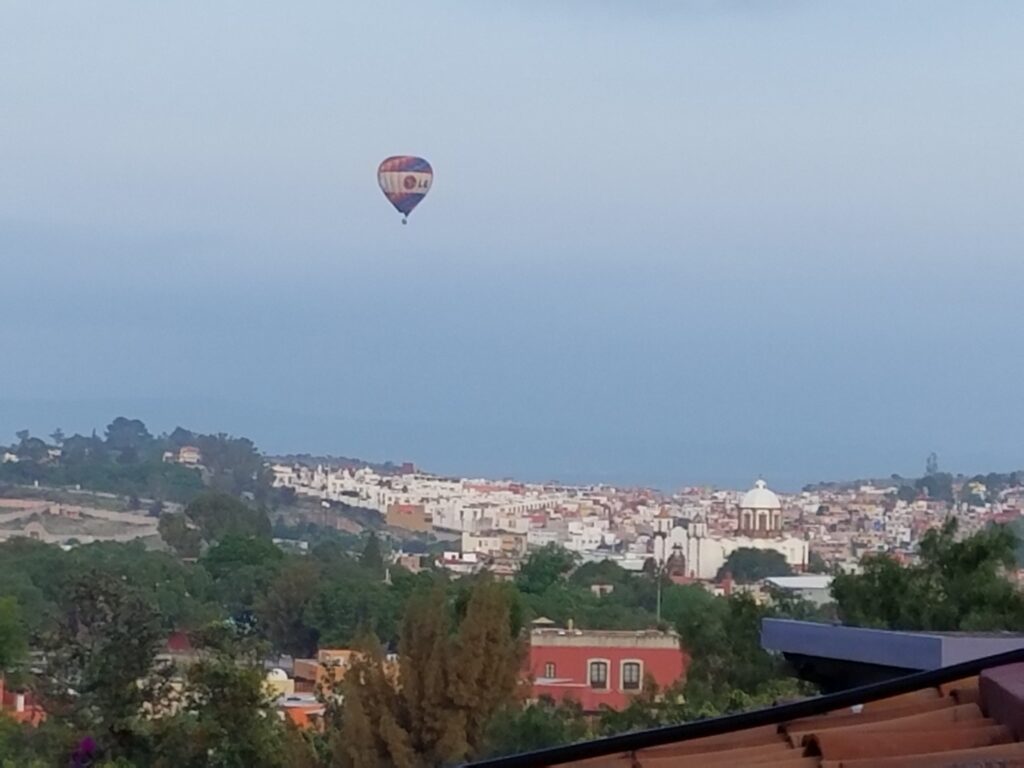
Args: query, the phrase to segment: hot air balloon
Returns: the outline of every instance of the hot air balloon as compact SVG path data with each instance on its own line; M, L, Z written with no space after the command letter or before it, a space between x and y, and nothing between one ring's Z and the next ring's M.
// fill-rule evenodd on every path
M408 216L426 195L432 185L433 173L431 166L425 159L412 156L394 156L388 158L381 163L378 170L378 180L381 190L394 207L403 215L402 223L406 225Z

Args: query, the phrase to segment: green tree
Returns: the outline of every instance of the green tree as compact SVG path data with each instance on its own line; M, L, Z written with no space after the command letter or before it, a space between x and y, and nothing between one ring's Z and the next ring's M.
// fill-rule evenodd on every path
M161 516L158 523L158 530L164 542L174 550L180 557L189 558L195 558L199 556L202 544L202 534L198 528L190 525L184 514L176 513Z
M379 540L375 532L371 531L368 537L364 548L360 557L360 565L369 572L378 575L383 576L385 568Z
M573 571L569 579L570 584L587 587L596 584L610 584L614 586L624 586L630 583L631 575L616 562L612 560L602 560L585 563Z
M389 676L379 645L371 638L366 640L360 656L351 663L341 688L344 705L341 714L341 728L333 732L330 740L331 768L384 768L389 765L398 768L417 768L429 764L411 748L409 733L399 723L397 718L402 717L402 698Z
M186 671L183 690L175 711L167 713L155 722L154 757L144 764L160 768L242 768L285 768L316 765L316 761L307 741L288 729L277 716L272 698L265 687L261 659L266 649L257 639L242 628L226 623L218 623L206 627L195 635L201 657Z
M684 646L692 657L683 691L689 712L693 717L715 715L746 709L758 703L769 704L780 696L794 695L804 690L803 685L791 675L784 662L764 651L760 643L761 620L772 614L772 608L757 604L749 595L735 595L726 599L717 598L698 614L688 613L676 623Z
M565 577L576 565L578 558L575 554L554 543L550 543L531 553L522 565L516 579L516 584L521 591L532 594L540 594Z
M612 735L651 728L688 721L708 714L706 703L698 702L688 703L683 693L684 687L680 682L662 690L651 677L646 676L641 692L632 697L628 705L619 711L604 707L597 721L597 730L602 735Z
M783 554L775 550L743 547L730 553L725 562L719 570L717 578L722 579L726 573L730 573L733 579L739 584L750 584L759 582L770 577L790 575L792 571Z
M897 498L902 501L907 502L912 502L918 498L918 492L915 487L908 485L901 485L897 492Z
M337 765L361 768L395 765L411 768L446 765L483 753L488 725L496 712L511 703L516 687L521 656L517 640L512 631L512 613L507 591L486 579L475 585L456 633L451 634L449 612L443 589L436 588L415 597L407 608L399 651L399 673L397 679L390 674L379 653L371 650L345 674L343 728L336 746Z
M1007 571L1016 567L1017 538L1011 529L1004 526L993 526L964 539L957 537L958 523L952 516L940 529L934 529L925 534L919 548L919 562L905 567L886 555L870 556L864 560L862 574L839 574L833 581L832 590L842 622L852 625L905 630L936 631L969 631L1024 630L1024 597L1006 578Z
M51 719L36 727L20 724L5 716L0 716L0 768L50 768L56 765L65 765L73 736L64 725Z
M199 562L213 576L217 596L222 605L232 615L237 616L251 612L268 589L285 559L284 553L271 541L267 539L231 535L226 537L218 544L208 549Z
M326 583L311 599L304 612L303 621L315 631L322 646L348 647L363 633L368 631L387 641L398 638L401 619L401 612L395 592L379 582L367 582L358 578Z
M263 499L270 486L268 471L265 467L263 457L256 448L252 441L246 438L236 438L222 433L214 435L193 435L195 445L200 449L203 463L209 474L210 486L216 490L232 495L239 495L246 492L252 493L259 501Z
M930 499L945 501L951 504L954 500L953 485L953 477L948 473L941 473L937 472L926 475L915 482L915 488L919 491L925 491Z
M44 441L35 437L29 437L19 442L16 452L20 459L34 462L38 462L42 461L48 457L48 447Z
M138 453L145 449L154 439L142 421L137 419L128 419L124 417L117 417L106 427L106 443L108 448L115 451L130 451Z
M102 440L95 436L87 437L77 434L63 440L61 462L66 466L80 466L89 462L96 462L102 459L105 453L105 447Z
M493 757L527 752L581 741L591 736L590 727L580 705L572 701L557 703L548 697L541 697L537 702L528 704L524 707L510 706L496 714L491 720L486 737L486 754Z
M252 507L227 493L212 491L201 494L186 506L185 514L201 531L204 539L211 542L220 540L227 536L270 538L271 524L265 510Z
M284 729L264 688L264 675L258 666L223 655L215 655L199 661L188 669L183 700L184 711L160 726L155 768L277 768L285 763Z
M514 599L503 585L486 578L472 590L448 661L452 666L449 681L449 694L452 702L461 714L459 720L465 730L465 738L470 756L480 754L489 720L508 702L519 681L523 649L518 638L519 630Z
M276 571L285 556L279 547L267 539L234 535L229 535L207 551L200 562L215 579L221 579L233 572L247 566L266 568Z
M145 601L139 591L120 578L98 571L84 573L67 585L61 604L62 613L56 627L42 636L40 644L46 656L44 671L37 679L37 689L49 714L82 733L91 734L109 757L128 757L146 751L143 705L163 700L166 695L166 679L154 669L155 655L162 635L156 613Z
M27 652L27 636L21 611L16 598L12 597L0 597L0 676L20 662Z
M303 560L293 560L284 564L270 585L266 593L258 598L256 604L256 614L274 648L295 657L309 657L316 651L318 632L305 621L306 610L320 586L320 575L316 564Z

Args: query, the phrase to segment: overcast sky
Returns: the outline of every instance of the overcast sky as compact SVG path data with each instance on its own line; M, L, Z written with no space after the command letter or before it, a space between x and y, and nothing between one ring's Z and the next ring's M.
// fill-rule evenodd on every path
M1013 2L742 2L738 0L261 1L6 0L0 9L0 442L25 426L41 432L100 429L116 414L142 417L156 431L183 426L249 435L263 448L409 460L442 472L676 486L697 481L746 486L759 474L781 489L820 479L920 471L930 450L952 471L1024 467L1024 4ZM426 156L435 167L435 187L404 228L376 187L375 166L388 154Z

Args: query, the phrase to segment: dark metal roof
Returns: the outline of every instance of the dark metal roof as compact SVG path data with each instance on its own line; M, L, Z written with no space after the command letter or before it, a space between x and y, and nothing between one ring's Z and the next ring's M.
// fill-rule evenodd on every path
M1016 649L1024 649L1024 636L1007 633L941 633L892 631L780 619L765 619L762 623L761 642L764 649L791 655L798 655L912 670L931 670Z

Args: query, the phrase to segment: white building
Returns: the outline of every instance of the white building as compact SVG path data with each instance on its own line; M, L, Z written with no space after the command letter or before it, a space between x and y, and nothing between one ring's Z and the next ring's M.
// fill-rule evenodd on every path
M768 489L764 481L758 480L754 487L743 496L737 507L737 526L735 536L710 536L705 518L700 512L683 525L663 516L655 520L654 554L656 561L664 563L670 557L681 565L682 572L689 577L704 580L713 580L732 552L742 548L774 550L782 554L794 570L801 571L806 568L809 554L809 544L805 539L784 535L782 505L777 495Z

